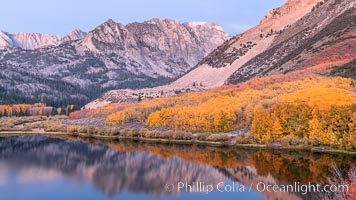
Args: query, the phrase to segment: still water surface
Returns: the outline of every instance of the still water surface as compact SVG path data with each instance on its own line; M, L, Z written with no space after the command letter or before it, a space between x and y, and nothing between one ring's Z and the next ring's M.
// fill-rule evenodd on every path
M356 157L344 155L333 155L298 151L254 150L204 147L185 145L164 145L133 142L113 142L83 141L68 138L64 139L35 136L7 137L0 138L0 199L4 200L81 199L94 199L98 200L107 199L253 199L322 199L327 193L317 192L309 192L305 194L301 191L291 192L273 192L263 191L263 185L276 185L280 186L298 184L336 184L347 183L351 185L355 179L349 171L356 162ZM337 199L342 194L336 193L328 196L333 199ZM341 172L341 177L334 171Z

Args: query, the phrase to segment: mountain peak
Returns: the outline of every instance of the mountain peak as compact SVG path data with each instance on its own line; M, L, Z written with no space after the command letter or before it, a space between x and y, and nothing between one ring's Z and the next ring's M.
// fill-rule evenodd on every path
M81 29L77 28L76 28L72 31L70 32L73 33L83 33L83 31Z
M142 23L157 24L167 23L172 24L180 24L179 20L175 19L171 19L165 18L166 19L157 18L153 18L149 20L148 20Z
M300 4L302 5L305 4L303 5L308 4L314 4L322 0L288 0L287 3Z
M274 20L287 15L292 16L303 16L302 12L303 13L305 14L305 13L309 12L311 7L321 1L319 0L288 0L283 6L273 9L261 20L261 23L271 20Z
M49 34L31 33L23 32L19 32L14 34L10 34L6 32L2 31L0 33L0 48L2 48L6 46L17 46L24 49L34 49L39 48L45 46L56 45L60 42L60 37L53 35Z
M61 42L73 41L76 40L83 39L87 34L87 33L82 31L81 29L77 28L75 29L62 38Z
M11 38L10 34L7 33L7 32L0 30L0 48L3 48L4 47L13 45L13 42Z
M124 29L124 25L121 23L116 22L110 18L104 22L96 27L94 30L93 30L89 32L97 31L99 29Z
M192 28L207 27L213 28L220 31L224 32L223 28L221 26L214 22L186 22L183 24Z
M109 19L105 21L102 25L106 25L111 26L117 25L117 23L110 18Z

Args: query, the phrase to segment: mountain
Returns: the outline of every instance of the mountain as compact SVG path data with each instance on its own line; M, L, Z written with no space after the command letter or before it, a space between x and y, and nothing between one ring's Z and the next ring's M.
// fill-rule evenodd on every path
M6 47L13 46L19 47L23 49L35 49L46 46L57 45L60 43L61 38L58 36L53 35L49 34L31 33L22 32L14 34L10 34L6 32L2 31L0 31L0 49L2 49Z
M160 76L167 77L174 77L186 71L196 64L201 59L228 38L228 35L223 31L221 27L213 23L188 23L180 24L178 20L162 19L153 19L142 23L130 23L125 26L122 24L109 20L92 31L88 33L87 37L83 39L83 46L95 53L110 55L106 62L111 66L120 65L133 73L144 74L155 78ZM112 56L109 54L117 54Z
M325 67L328 68L345 64L351 62L356 58L356 2L351 0L340 1L336 0L330 0L319 4L309 13L279 35L274 41L272 46L243 65L230 76L225 83L238 83L256 77L268 76L278 74L286 74L298 70L303 70L308 69L314 71L322 71Z
M68 42L82 39L86 37L87 33L82 31L83 30L77 29L75 29L69 33L62 38L61 41L62 42Z
M4 31L0 31L0 49L3 49L9 47L18 47L24 49L30 49L32 50L48 46L55 46L65 42L73 41L82 39L88 34L79 29L74 29L74 30L63 37L61 39L61 37L49 34L33 33L21 32L13 34L10 34Z
M5 32L1 32L0 65L0 93L2 97L0 101L5 102L10 100L23 101L44 101L53 104L65 104L71 102L85 102L110 89L151 87L164 84L189 70L214 49L230 37L215 23L198 22L190 23L181 23L177 20L165 19L153 19L140 23L136 22L124 25L110 19L86 34L79 30L75 30L64 37L53 40L53 46L47 39L41 40L32 40L32 38L44 38L45 35L33 37L22 37L21 41L30 38L27 42L18 42L16 34L12 35ZM34 41L38 41L37 45L31 45ZM25 36L34 34L21 34ZM50 44L43 46L39 44Z
M70 180L76 182L84 180L101 192L109 196L109 197L124 192L139 192L158 196L178 194L178 191L166 191L163 186L168 183L178 183L179 181L192 183L198 180L203 180L212 184L216 184L227 179L225 176L212 166L200 164L189 163L177 157L164 158L159 155L154 154L143 151L139 152L127 152L114 150L102 144L87 144L80 141L75 141L65 140L35 136L18 138L14 137L0 138L0 154L1 164L0 175L2 171L10 170L17 176L29 175L35 169L42 171L32 178L38 179L43 178L51 172L55 174L62 175Z
M92 108L111 102L119 102L137 99L136 97L149 98L179 94L186 91L193 91L209 89L227 84L234 84L254 78L279 74L285 74L299 70L307 70L328 75L355 76L354 66L356 55L356 29L355 0L328 0L324 1L316 0L289 0L283 6L273 9L262 19L258 25L241 34L232 37L208 55L187 73L168 85L157 88L126 92L116 90L108 92L85 107ZM344 66L339 68L335 66Z
M200 83L207 88L211 88L223 85L227 79L243 65L261 53L267 50L275 44L281 34L292 27L294 23L295 23L312 10L312 7L320 0L289 0L282 6L272 10L261 20L259 24L243 33L231 38L201 61L192 71L176 81L171 85L178 87L186 87L196 82Z

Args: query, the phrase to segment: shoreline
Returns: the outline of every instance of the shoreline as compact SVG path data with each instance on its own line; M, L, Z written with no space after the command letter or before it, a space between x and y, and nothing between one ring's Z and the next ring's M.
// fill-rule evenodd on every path
M308 151L312 153L342 154L352 156L356 156L356 152L352 151L343 150L320 147L305 148L299 147L288 147L276 146L261 144L241 144L231 143L231 141L221 142L208 141L192 140L175 140L171 139L151 138L140 137L114 136L92 135L90 136L86 134L73 134L62 132L48 132L16 131L4 131L0 133L0 137L21 136L31 136L35 135L46 136L59 136L63 137L64 136L82 138L91 138L101 140L136 141L152 143L168 144L189 145L197 145L217 147L225 148L227 147L247 149L258 149L281 150Z

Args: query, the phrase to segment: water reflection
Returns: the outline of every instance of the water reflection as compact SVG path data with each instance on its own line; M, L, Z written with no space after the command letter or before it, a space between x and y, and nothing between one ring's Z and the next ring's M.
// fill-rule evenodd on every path
M109 197L116 196L123 193L144 194L155 197L161 196L166 197L180 195L176 188L171 191L164 188L168 184L175 184L179 182L190 183L202 182L209 184L216 185L220 182L232 181L249 186L256 190L254 183L261 182L275 184L284 184L299 182L327 183L333 176L333 166L339 166L346 172L356 161L353 157L342 155L312 154L307 152L252 150L224 149L193 146L171 145L163 145L127 142L108 142L104 144L83 142L75 140L50 138L37 136L29 137L14 137L0 138L0 187L5 186L15 179L19 183L24 184L37 181L48 182L64 177L74 183L86 182ZM320 199L323 194L315 193L310 193L303 195L297 192L292 193L284 192L262 192L263 196L270 199Z

